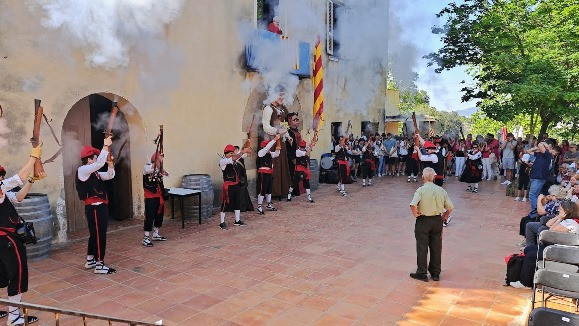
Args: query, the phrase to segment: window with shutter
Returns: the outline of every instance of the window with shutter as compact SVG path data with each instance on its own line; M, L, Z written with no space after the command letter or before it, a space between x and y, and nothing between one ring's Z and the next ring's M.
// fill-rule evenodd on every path
M334 49L333 45L334 41L334 2L331 0L327 0L327 35L326 42L327 40L326 49L328 54L333 55L334 53Z
M346 14L345 6L341 3L334 0L327 0L327 16L326 14L327 26L326 51L330 56L330 58L336 60L342 57L340 50L340 43L339 41L340 37L338 34L339 31L336 26L340 19L345 18Z

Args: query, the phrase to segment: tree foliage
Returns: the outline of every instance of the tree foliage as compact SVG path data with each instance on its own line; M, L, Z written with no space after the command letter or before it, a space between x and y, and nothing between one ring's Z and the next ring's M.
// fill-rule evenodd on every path
M433 27L433 33L441 35L443 43L442 49L425 57L431 60L429 65L436 65L436 73L465 65L470 67L469 71L476 82L475 86L463 88L463 100L479 99L479 106L487 117L505 123L511 121L518 115L525 114L530 118L530 128L533 133L538 121L542 122L540 132L545 132L550 126L564 118L573 119L579 117L579 3L575 0L464 0L464 4L451 3L437 15L446 19L444 27Z

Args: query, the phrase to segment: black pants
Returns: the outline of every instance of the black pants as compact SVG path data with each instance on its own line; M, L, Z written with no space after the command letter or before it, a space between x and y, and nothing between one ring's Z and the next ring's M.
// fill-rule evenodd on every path
M145 212L144 231L153 231L153 225L158 228L162 227L163 220L164 216L164 207L161 207L160 198L145 198Z
M228 212L237 210L241 210L241 188L239 184L229 185L227 192L227 204L224 197L221 207L221 212Z
M4 236L0 236L0 288L3 288L7 287L8 296L14 296L18 294L27 292L28 288L28 274L26 248L20 241L13 236L6 235Z
M272 184L273 186L272 178L272 174L262 173L258 172L257 183L257 191L258 195L264 196L267 194L272 194Z
M301 180L305 189L310 189L310 183L309 179L306 179L306 175L305 172L297 171L295 171L294 174L294 178L292 183L292 187L294 190L299 188L299 181Z
M348 178L347 168L346 165L342 164L339 164L338 167L338 177L339 183L344 184L347 182Z
M535 244L525 247L524 252L525 256L521 267L520 276L520 283L527 287L532 287L533 285L535 269L536 266L537 254L538 253L539 260L542 260L543 256L543 252L546 246L544 245L539 246Z
M443 187L444 179L442 178L436 178L435 176L434 183L434 184L439 185L437 186Z
M109 216L108 211L108 207L104 204L98 205L85 205L85 214L86 214L89 232L87 255L93 255L97 261L103 261L105 256L106 246L106 236L108 225Z
M372 164L368 162L364 162L363 165L363 179L372 179L374 174L374 172L372 169Z
M421 216L416 219L415 228L416 247L417 255L417 274L425 274L429 271L431 275L439 275L441 271L442 234L443 226L443 222L441 216ZM430 248L430 261L427 269L428 253Z
M417 176L419 172L418 161L411 157L411 155L409 155L407 161L406 167L408 176L412 175Z

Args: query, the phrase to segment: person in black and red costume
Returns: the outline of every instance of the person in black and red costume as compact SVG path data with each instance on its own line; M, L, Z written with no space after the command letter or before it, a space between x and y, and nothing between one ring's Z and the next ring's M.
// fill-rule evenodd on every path
M437 146L433 143L429 141L425 141L417 133L416 137L418 137L421 145L425 148L427 154L422 154L419 148L415 146L415 149L417 152L419 160L424 163L424 167L430 167L434 169L436 174L433 183L441 187L443 186L444 178L443 170L444 158L442 157L442 153L437 152Z
M234 226L243 226L246 224L240 219L241 209L240 211L241 201L241 192L239 175L235 167L235 162L243 156L243 154L250 153L251 149L247 148L237 153L234 145L229 144L224 149L224 156L220 161L220 167L222 171L224 183L222 189L222 202L220 216L220 222L219 227L224 230L228 228L225 222L225 212L233 210L235 215L235 219Z
M264 211L262 207L264 196L267 201L267 205L266 207L268 211L278 211L271 203L273 181L272 176L274 172L273 159L280 155L280 148L276 148L272 153L271 149L276 142L281 136L277 133L271 141L265 140L261 142L260 147L261 148L258 152L257 165L257 170L258 174L257 181L258 203L257 211L259 215L264 215Z
M77 169L76 186L79 197L85 204L85 211L89 232L89 236L87 254L87 258L85 266L86 269L94 269L94 274L111 274L116 273L116 270L105 265L104 261L106 246L106 236L108 225L109 216L108 209L108 196L104 181L114 178L115 174L114 165L112 159L108 160L109 148L112 143L111 137L106 137L101 151L88 145L83 147L80 154L82 165ZM98 172L105 164L109 164L107 172Z
M362 149L363 155L362 162L363 160L363 182L362 187L366 187L366 180L368 180L368 186L372 186L372 180L374 173L376 169L374 150L374 140L371 136L368 142Z
M152 239L155 241L165 241L168 239L159 234L159 229L162 225L164 216L164 204L163 191L164 187L163 180L163 176L167 176L169 175L165 170L161 170L164 157L164 153L155 152L151 158L151 163L144 164L143 175L143 181L145 204L144 236L142 244L147 247L152 247L153 245L150 238L150 232L154 230Z
M311 196L310 179L309 161L310 161L309 157L311 150L315 144L313 141L309 147L304 140L300 140L298 145L300 147L296 151L296 160L294 176L292 185L289 189L287 201L291 201L291 198L293 190L298 188L300 180L302 181L308 197L308 202L315 203Z
M334 151L336 156L336 160L338 160L338 182L337 191L341 193L342 196L347 196L344 185L349 177L350 173L350 168L348 158L348 154L351 154L351 151L345 136L340 136L338 145L335 146Z
M27 162L17 175L9 178L5 179L6 172L4 168L0 166L0 288L7 288L8 300L15 302L21 302L22 294L28 291L28 277L27 258L25 245L21 242L15 234L21 222L13 203L21 202L29 192L33 183L37 180L45 177L44 171L36 177L30 176L33 172L34 165L37 159L39 160L41 156L41 146L33 147L30 157ZM8 311L0 311L0 317L8 316L7 325L21 325L25 324L25 318L18 307L12 306L8 306ZM34 316L28 316L28 324L38 321L38 318ZM17 193L8 191L17 187L22 187ZM25 185L22 180L27 180Z

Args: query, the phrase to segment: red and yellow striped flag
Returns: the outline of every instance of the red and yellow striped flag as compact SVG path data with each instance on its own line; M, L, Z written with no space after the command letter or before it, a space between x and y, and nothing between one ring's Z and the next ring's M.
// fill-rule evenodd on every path
M324 114L323 116L324 108L323 85L322 53L322 48L321 43L319 37L315 47L314 58L313 80L314 92L313 120L313 127L314 132L318 132L324 121Z

